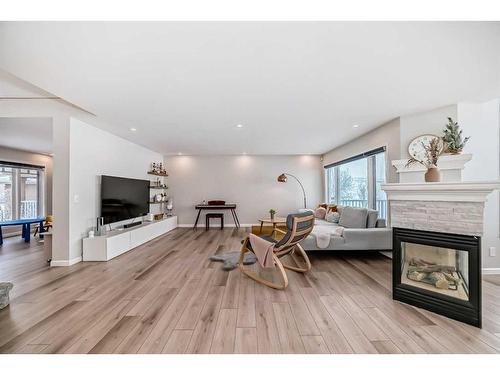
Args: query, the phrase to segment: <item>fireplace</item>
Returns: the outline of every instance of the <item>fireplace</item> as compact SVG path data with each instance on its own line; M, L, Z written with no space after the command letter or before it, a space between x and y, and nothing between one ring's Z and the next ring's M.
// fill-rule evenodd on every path
M400 301L479 327L481 326L481 268L480 263L481 245L480 236L437 232L397 227L393 229L393 299Z

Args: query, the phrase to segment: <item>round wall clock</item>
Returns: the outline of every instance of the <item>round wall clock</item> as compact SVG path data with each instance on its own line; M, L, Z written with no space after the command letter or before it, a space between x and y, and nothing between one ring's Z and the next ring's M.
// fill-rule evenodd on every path
M429 144L431 140L435 139L439 139L439 137L435 135L430 134L426 134L417 137L410 142L408 147L408 151L409 155L417 160L422 161L426 160L426 152L424 146Z

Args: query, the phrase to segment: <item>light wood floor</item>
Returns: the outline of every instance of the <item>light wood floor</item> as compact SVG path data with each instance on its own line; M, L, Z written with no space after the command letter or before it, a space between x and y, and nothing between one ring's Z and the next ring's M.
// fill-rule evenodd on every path
M486 277L483 284L484 329L479 329L391 300L391 261L378 254L310 254L314 269L306 276L289 272L290 284L286 291L277 291L264 287L241 275L238 270L223 272L219 263L209 263L209 255L239 249L239 242L246 233L244 229L213 230L208 232L178 229L107 263L80 263L70 267L49 268L44 265L41 247L34 242L28 247L17 238L7 239L0 251L0 280L14 281L11 306L0 312L0 352L7 353L496 353L500 352L500 276Z

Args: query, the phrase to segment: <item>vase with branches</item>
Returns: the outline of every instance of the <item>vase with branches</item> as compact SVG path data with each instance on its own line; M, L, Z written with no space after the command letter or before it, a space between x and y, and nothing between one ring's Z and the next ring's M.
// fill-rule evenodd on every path
M410 166L417 163L423 165L427 170L425 177L426 182L440 182L440 173L439 169L437 165L439 157L440 157L444 150L443 144L440 138L437 137L430 140L428 144L423 142L422 143L422 147L425 152L425 157L422 159L416 159L413 155L406 164L406 168Z

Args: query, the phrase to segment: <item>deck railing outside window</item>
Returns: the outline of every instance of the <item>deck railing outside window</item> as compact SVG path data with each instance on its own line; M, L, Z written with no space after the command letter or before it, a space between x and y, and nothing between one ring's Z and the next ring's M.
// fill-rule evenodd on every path
M31 200L24 200L26 201L21 201L20 210L20 218L22 219L35 218L38 216L38 212L37 201Z

